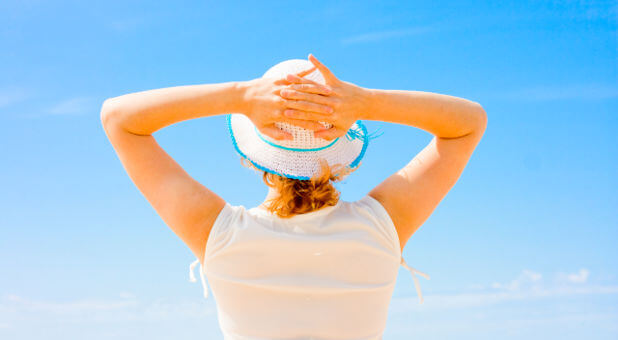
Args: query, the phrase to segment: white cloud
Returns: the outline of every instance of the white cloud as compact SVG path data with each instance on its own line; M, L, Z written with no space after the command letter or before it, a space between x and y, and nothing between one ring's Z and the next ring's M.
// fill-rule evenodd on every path
M217 325L216 308L213 301L205 300L197 296L190 300L167 299L163 298L149 299L138 298L130 292L122 292L115 297L103 298L86 298L64 301L35 299L14 295L6 295L0 298L0 339L96 339L155 339L188 338L198 333L208 339L219 338Z
M413 27L409 28L387 31L371 32L349 37L342 39L342 44L353 44L370 42L374 42L396 37L412 36L417 35L424 34L433 31L433 28L429 27Z
M137 302L133 299L110 300L102 299L85 299L67 302L54 302L34 300L24 298L14 295L8 295L5 299L11 306L32 312L47 312L55 314L62 314L81 313L99 311L109 311L123 309L136 306Z
M77 97L66 100L60 102L50 108L48 112L55 115L73 115L99 111L98 107L100 104L96 102L93 98L87 97Z
M524 285L531 284L540 281L542 278L542 274L534 272L530 270L523 270L519 276L513 280L507 283L501 283L495 282L491 284L492 288L498 289L502 288L508 290L516 290L520 289Z
M589 272L587 269L581 269L578 273L574 274L569 274L567 277L570 282L577 283L584 283L586 282L588 278Z
M550 282L545 282L541 273L525 269L514 279L504 283L496 282L489 285L474 285L474 290L453 294L424 294L424 305L419 305L417 296L407 297L393 297L393 309L397 311L436 309L440 310L484 306L515 300L525 300L538 299L561 296L593 295L600 294L618 294L618 285L594 285L587 283L590 273L588 269L582 268L577 273L557 274L558 279Z
M578 272L574 273L559 273L556 275L557 279L558 282L562 283L585 284L588 280L590 272L585 268L581 268Z
M23 89L17 88L7 88L0 90L0 108L25 100L28 96L28 92Z
M135 299L136 297L133 293L124 291L122 292L120 292L119 295L120 298L129 299Z
M5 320L17 317L28 317L34 314L48 318L53 318L61 321L72 322L81 321L94 318L104 320L141 320L145 321L164 320L171 317L200 318L213 314L215 311L211 306L207 306L199 300L183 301L159 299L150 301L139 300L133 293L121 292L118 298L90 298L67 301L54 301L30 299L15 295L6 295L0 302L0 320Z
M112 30L119 32L124 32L133 31L140 27L144 26L148 20L142 17L133 17L129 18L119 19L111 21L108 25Z

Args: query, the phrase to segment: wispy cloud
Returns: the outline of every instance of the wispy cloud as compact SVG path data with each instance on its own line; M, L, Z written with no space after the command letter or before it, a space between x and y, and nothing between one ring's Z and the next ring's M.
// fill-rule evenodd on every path
M28 98L28 93L26 90L19 88L6 88L4 89L0 89L0 108L5 107L24 100Z
M0 299L0 315L9 311L28 313L44 313L59 316L73 316L78 317L95 313L104 313L110 317L121 315L132 319L139 318L166 317L180 314L184 315L203 316L211 314L215 311L196 300L189 302L157 300L149 301L140 300L133 293L122 292L115 298L88 298L69 301L59 301L37 300L14 295L7 295Z
M48 113L54 115L76 115L95 112L99 112L97 106L101 104L94 100L95 98L87 97L76 97L59 102L49 108Z
M451 294L425 294L424 304L419 304L417 296L401 297L394 297L389 308L390 333L388 338L409 338L413 335L420 338L469 339L544 339L548 338L579 339L584 335L590 338L614 338L618 333L618 314L613 306L618 296L618 284L599 285L590 283L590 271L584 267L576 272L566 273L542 273L528 269L523 270L511 280L483 284Z
M511 291L520 289L523 285L537 282L541 280L542 276L540 273L537 273L530 270L523 270L519 276L513 280L507 283L503 283L495 282L491 284L491 287L495 289L505 289Z
M578 273L574 274L568 274L567 277L568 281L575 283L584 283L586 282L588 278L589 272L587 269L581 269Z
M549 101L572 100L601 100L618 98L618 86L605 84L588 84L586 85L570 85L548 86L535 86L527 88L514 90L498 94L493 97L500 99L514 100L523 101Z
M179 338L185 338L196 332L211 333L203 335L207 338L217 338L216 317L216 308L213 301L208 301L198 298L190 300L165 299L161 298L148 300L136 297L133 293L123 292L114 297L104 298L84 298L67 301L60 301L35 299L14 295L6 295L0 298L0 338L34 339L39 338L51 339L84 338L107 339L131 339L142 338L157 339L170 338L169 334L184 332L188 334L179 334Z
M5 307L9 305L15 308L30 312L47 312L58 315L61 314L79 314L100 311L113 311L126 309L136 307L137 303L136 299L114 299L110 300L102 299L84 299L66 302L58 302L35 300L25 298L15 295L7 295L2 306Z
M150 324L160 322L177 322L215 320L216 310L211 302L206 304L200 299L185 301L158 299L149 301L137 298L132 294L124 293L115 298L89 298L66 301L38 300L14 295L7 295L0 299L0 329L11 330L24 330L28 327L36 327L52 323L56 325L82 325L96 328L102 324L115 325L130 323L143 323Z
M432 27L424 26L419 27L403 28L401 29L385 31L371 32L361 34L345 38L341 40L342 43L347 45L350 44L357 44L362 43L375 42L398 37L413 36L428 33L434 30Z
M142 17L133 17L129 18L117 19L108 23L108 26L113 30L117 32L126 32L133 31L145 25L147 22L146 18Z
M394 297L393 301L396 311L403 311L411 309L418 310L436 309L440 310L473 307L486 306L508 301L537 299L560 296L592 295L597 294L618 294L618 285L594 285L587 283L590 273L588 269L583 268L575 273L557 273L553 275L553 279L546 280L541 273L526 269L521 272L516 278L507 282L496 282L486 285L476 285L473 290L452 294L436 294L425 296L425 301L422 306L418 306L417 297Z

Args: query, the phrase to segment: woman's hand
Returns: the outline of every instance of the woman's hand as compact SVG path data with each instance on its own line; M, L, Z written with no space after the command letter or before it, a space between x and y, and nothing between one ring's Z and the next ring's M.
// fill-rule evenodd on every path
M315 66L307 70L278 79L274 78L259 78L246 82L247 87L244 96L247 107L244 113L250 119L260 132L278 140L294 138L291 134L276 127L274 122L287 122L313 131L325 128L319 121L326 121L333 109L334 99L326 96L329 92L328 88L321 85L314 88L315 93L301 100L287 99L279 92L293 83L288 78L289 76L302 77L314 71ZM311 117L311 120L301 119L285 116L284 113L288 108L303 113L303 117Z
M344 135L349 129L359 118L361 113L368 108L368 96L366 90L354 84L340 80L325 66L311 54L309 54L309 59L325 78L326 86L332 89L332 92L328 94L329 101L329 105L334 108L334 112L320 120L332 124L332 128L315 130L313 136L331 140ZM292 83L280 94L287 99L316 101L318 95L323 94L320 89L325 86L299 76L289 75L288 78ZM292 109L286 110L285 115L288 118L307 121L315 121L315 115L300 110Z

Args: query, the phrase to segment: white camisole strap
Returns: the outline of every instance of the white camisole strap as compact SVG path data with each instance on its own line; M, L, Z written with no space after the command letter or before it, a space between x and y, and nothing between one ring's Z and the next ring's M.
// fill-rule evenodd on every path
M415 274L418 274L422 276L427 279L430 279L429 275L407 265L402 255L401 260L401 265L405 268L409 270L412 275L412 276L417 293L419 297L419 303L422 304L424 300L421 292L420 285L418 279Z
M206 279L204 273L203 268L204 267L200 265L199 270L200 277L203 289L203 294L205 298L208 298L208 287ZM199 265L199 259L197 259L190 265L189 272L190 279L188 280L191 282L197 282L196 278L194 274L194 270L195 266Z

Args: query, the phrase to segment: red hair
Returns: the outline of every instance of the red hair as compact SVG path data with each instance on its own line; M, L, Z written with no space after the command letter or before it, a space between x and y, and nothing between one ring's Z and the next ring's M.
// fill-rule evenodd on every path
M263 172L263 180L266 185L274 189L278 194L277 198L269 199L266 203L266 207L268 211L282 218L288 218L298 214L307 213L321 208L325 206L332 206L336 205L340 198L340 194L334 186L333 183L341 180L356 169L344 168L339 164L332 167L324 160L320 160L320 165L321 171L309 180L301 180L289 178L274 174L258 169L250 162L245 163L245 159L241 157L241 164Z

